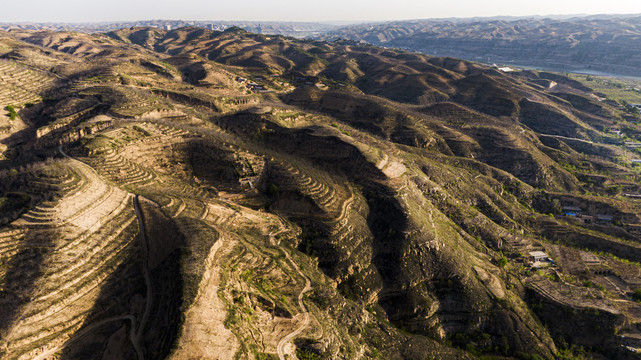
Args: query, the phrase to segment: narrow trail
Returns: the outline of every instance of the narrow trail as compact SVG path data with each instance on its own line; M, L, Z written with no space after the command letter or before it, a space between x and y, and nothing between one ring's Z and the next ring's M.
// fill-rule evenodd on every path
M539 136L550 137L551 137L564 140L576 141L585 143L590 144L594 144L592 141L583 139L568 137L559 135L547 134L538 134Z
M140 207L138 195L134 195L133 200L133 204L136 216L138 221L143 255L143 274L146 286L146 290L145 309L138 328L136 328L136 318L132 315L126 315L109 318L96 323L89 326L62 344L39 355L35 359L44 359L48 356L52 355L64 347L76 341L90 333L94 329L107 323L127 319L131 321L130 339L139 360L144 360L144 354L140 345L140 340L150 313L152 302L152 290L147 257L148 251L146 234L144 224L144 218ZM93 168L85 163L70 156L62 149L62 144L58 148L59 152L66 158L82 166L86 166L95 172Z
M296 329L292 332L286 336L278 343L277 350L278 355L280 360L286 360L285 355L285 347L309 325L310 319L310 315L303 302L303 297L305 293L311 290L311 280L302 272L298 266L293 260L288 252L284 249L280 248L281 250L299 275L305 279L305 287L301 291L298 296L298 304L301 310L304 317L303 323Z

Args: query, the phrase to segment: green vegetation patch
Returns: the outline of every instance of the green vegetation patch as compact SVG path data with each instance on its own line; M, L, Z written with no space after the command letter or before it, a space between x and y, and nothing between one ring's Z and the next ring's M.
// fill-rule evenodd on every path
M297 348L296 353L298 359L305 360L319 360L328 358L328 355L318 348L318 342L316 339L306 338L299 338L294 341Z
M596 92L604 94L610 99L618 101L623 100L630 103L641 103L641 80L637 80L611 77L598 76L578 74L568 74L567 76L572 79L576 80L591 88Z
M9 105L4 108L8 111L8 115L11 121L17 119L18 115L17 111L16 110L12 105Z
M340 127L337 123L332 123L331 126L336 128L344 134L348 136L352 136L351 135L348 131L344 130L341 128Z

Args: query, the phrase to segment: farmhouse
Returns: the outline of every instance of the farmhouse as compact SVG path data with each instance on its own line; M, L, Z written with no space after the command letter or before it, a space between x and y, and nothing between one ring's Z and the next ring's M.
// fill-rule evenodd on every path
M596 217L596 222L599 224L608 224L612 223L613 219L613 216L607 215L601 215L597 214Z
M563 209L565 215L570 216L577 216L581 215L582 209L578 207L570 206L564 206Z

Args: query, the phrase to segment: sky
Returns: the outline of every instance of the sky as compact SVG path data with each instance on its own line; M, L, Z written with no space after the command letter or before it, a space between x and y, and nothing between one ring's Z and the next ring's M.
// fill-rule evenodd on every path
M535 0L531 1L501 0L325 0L315 1L291 0L99 0L0 0L0 22L78 22L123 21L161 19L178 20L216 20L295 21L323 22L332 21L376 21L454 17L468 17L544 15L583 14L641 14L641 0Z

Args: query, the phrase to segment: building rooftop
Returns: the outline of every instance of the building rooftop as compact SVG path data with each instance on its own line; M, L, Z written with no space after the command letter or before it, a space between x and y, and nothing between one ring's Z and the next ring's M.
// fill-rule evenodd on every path
M534 257L547 257L547 254L545 252L541 251L532 251L534 252L530 252L529 254Z

